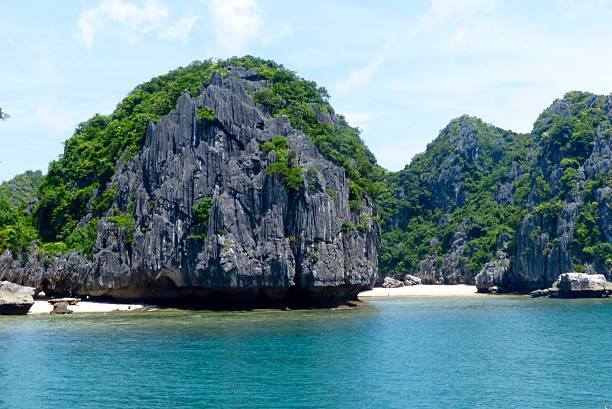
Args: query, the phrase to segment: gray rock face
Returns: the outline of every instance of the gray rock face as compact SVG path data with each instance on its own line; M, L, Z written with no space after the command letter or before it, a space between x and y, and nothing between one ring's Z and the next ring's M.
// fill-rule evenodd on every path
M498 250L496 253L496 258L486 264L475 277L475 283L478 292L490 292L490 287L503 287L505 278L510 269L510 261L505 250Z
M528 289L547 287L562 273L573 270L573 265L570 248L574 232L574 223L578 213L577 205L571 203L564 206L559 219L554 226L545 217L539 214L526 216L521 225L517 243L517 251L512 279L516 286Z
M0 315L25 315L34 303L33 297L34 293L34 289L29 287L22 286L6 281L2 281L0 284Z
M598 205L598 211L600 216L599 220L602 233L606 239L608 243L612 243L612 187L605 187L597 190L596 194L596 198Z
M266 83L247 70L234 69L227 79L215 72L209 86L203 87L199 96L181 95L173 112L148 128L143 149L132 161L118 163L110 185L119 191L112 209L98 223L98 235L91 262L72 252L68 257L45 261L34 249L25 260L14 260L10 252L0 256L0 274L44 290L47 294L57 292L128 298L189 298L205 303L222 304L232 298L243 304L298 302L333 304L371 286L376 279L379 232L371 199L366 197L357 211L350 208L348 179L343 169L324 159L310 140L292 127L286 117L269 118L252 100L245 89L254 90ZM266 172L266 167L277 160L275 152L263 153L261 145L278 134L286 137L293 156L291 165L302 168L303 184L298 190L287 188L283 175ZM193 207L206 201L210 204L208 221L197 220ZM212 109L216 119L212 124L199 123L197 113L202 108ZM134 229L117 226L116 216L133 220ZM344 231L343 222L363 226L367 226L356 231Z
M404 286L409 286L418 285L422 284L422 280L418 277L417 277L413 275L407 274L403 277L403 282Z
M465 263L464 255L466 250L466 234L467 220L463 223L453 236L452 243L448 252L441 257L437 257L432 255L426 257L418 266L418 270L417 275L421 278L424 283L433 284L458 284L472 281L472 277L469 276Z
M382 282L382 287L387 288L397 288L402 287L405 285L402 281L395 279L391 277L385 277L383 283Z
M576 233L576 223L594 199L597 211L594 217L603 237L596 239L612 246L612 187L608 186L597 188L592 196L587 195L587 185L601 178L609 178L612 171L612 132L607 125L603 124L597 127L593 142L590 146L590 154L577 169L577 181L573 190L565 199L559 212L548 218L531 210L540 203L537 190L533 189L529 197L527 206L531 209L521 223L517 243L517 251L509 278L510 284L517 288L532 290L549 286L562 274L575 271L574 260L584 251L574 244ZM559 152L549 152L550 160L543 154L534 164L534 168L550 178L548 182L553 193L558 194L563 182L564 169L561 162L563 158ZM593 96L589 97L591 107L602 104L608 120L612 122L612 96ZM552 114L567 116L572 113L567 101L558 100L549 109ZM592 263L585 266L587 271L600 273L612 278L612 271L602 263ZM545 115L534 125L534 132L540 133L552 120L552 115ZM591 230L592 235L597 234Z
M571 273L565 273L560 275L557 281L553 284L553 288L557 293L559 297L569 298L586 297L596 297L607 296L612 290L612 283L607 282L605 275L599 274Z
M535 290L529 293L530 297L534 298L541 297L549 296L550 294L550 290L548 289L537 289L539 290Z
M71 304L65 302L58 302L53 304L53 308L50 314L55 315L64 315L73 313L74 312L67 307Z
M0 256L0 279L6 280L23 285L34 287L37 291L52 292L57 291L70 294L83 285L87 279L91 270L91 262L85 257L72 250L67 256L44 257L34 243L27 253L15 257L9 250L5 250Z

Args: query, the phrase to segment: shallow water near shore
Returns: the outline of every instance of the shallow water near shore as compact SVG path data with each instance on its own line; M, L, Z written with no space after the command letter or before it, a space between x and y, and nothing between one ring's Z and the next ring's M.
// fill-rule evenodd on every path
M324 310L227 313L170 311L46 316L0 317L0 408L49 408L88 407L103 408L270 407L469 408L612 407L612 336L612 301L603 299L575 300L530 299L523 297L459 297L451 298L411 298L369 302L367 306L351 310Z

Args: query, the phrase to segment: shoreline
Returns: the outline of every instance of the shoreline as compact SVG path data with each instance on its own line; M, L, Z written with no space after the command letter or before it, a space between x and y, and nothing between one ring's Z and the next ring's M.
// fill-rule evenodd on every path
M358 294L357 299L329 308L336 310L362 308L368 305L368 301L373 300L410 298L432 298L457 297L512 296L528 298L528 294L490 294L477 292L477 287L473 285L461 284L450 285L436 284L421 284L417 285L394 288L376 287ZM184 310L194 311L194 309L177 307L160 307L156 305L141 303L131 303L107 301L80 301L75 305L68 305L68 309L77 314L87 313L134 312L143 312L165 310ZM53 309L53 305L49 303L47 299L37 299L26 315L37 315L50 314ZM285 308L255 308L242 310L238 309L230 311L254 311L259 312L285 310ZM213 309L196 309L196 311L226 311Z
M390 288L376 287L371 290L365 291L358 294L358 299L379 298L421 297L466 297L488 295L486 294L477 293L477 286L462 284L452 285L422 284L417 285L400 287L398 288Z
M75 305L69 305L68 309L75 313L96 313L119 312L138 312L156 310L156 306L144 304L132 304L124 303L104 302L80 301ZM26 315L50 314L54 307L46 300L36 300Z

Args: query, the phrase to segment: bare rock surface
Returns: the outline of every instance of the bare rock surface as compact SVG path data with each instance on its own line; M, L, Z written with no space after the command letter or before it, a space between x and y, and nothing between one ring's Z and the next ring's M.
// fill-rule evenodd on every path
M174 111L149 126L142 149L132 160L118 162L109 186L118 192L110 210L97 224L98 234L91 259L75 252L63 257L44 258L35 246L20 258L7 251L0 256L0 276L42 290L49 295L88 295L127 299L188 300L214 305L337 304L372 286L377 278L379 229L372 200L366 194L357 209L349 207L349 181L344 169L325 159L307 136L292 128L287 117L271 117L254 103L248 92L265 85L265 81L243 69L232 69L226 78L215 72L209 85L200 87L200 95L183 94L178 100ZM292 158L290 165L302 168L303 182L298 189L289 188L282 174L266 172L266 168L277 160L275 152L264 153L261 145L279 135L286 137ZM197 118L200 109L212 110L216 119L211 123L203 124ZM204 203L209 203L207 220L198 219L193 208ZM133 223L133 229L115 223L113 217L121 217ZM343 223L362 227L349 231L343 228ZM87 215L81 222L86 223L93 216Z
M395 279L391 277L385 277L383 283L382 282L382 287L387 288L397 288L402 287L405 285L402 281Z
M612 283L608 282L605 276L601 274L569 273L564 273L559 276L558 280L554 283L552 287L559 297L566 298L597 297L608 296L612 291Z
M34 288L23 286L6 281L2 281L0 284L0 315L25 315L34 303Z

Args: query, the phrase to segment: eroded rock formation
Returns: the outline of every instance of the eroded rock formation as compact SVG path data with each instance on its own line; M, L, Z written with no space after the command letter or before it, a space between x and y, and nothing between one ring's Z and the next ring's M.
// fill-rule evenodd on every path
M176 109L156 124L150 123L142 150L132 159L119 162L109 185L118 192L110 210L97 224L98 235L91 260L72 251L67 257L44 257L35 249L15 259L8 250L0 257L0 275L43 290L48 294L61 292L127 298L179 299L214 305L336 304L350 298L374 283L377 273L378 228L371 199L366 195L356 210L349 206L349 185L345 170L324 159L310 140L292 127L285 116L272 118L253 102L248 92L265 84L265 80L252 71L236 68L225 78L215 72L210 85L201 87L199 95L182 94L176 105ZM261 145L279 135L286 139L291 156L289 165L301 167L301 186L288 187L284 174L265 171L278 160L275 150L265 153ZM214 121L199 122L198 112L203 109L214 112ZM207 216L204 220L195 213L198 206L206 206ZM84 226L92 218L89 214L81 222ZM345 229L347 223L360 229Z

